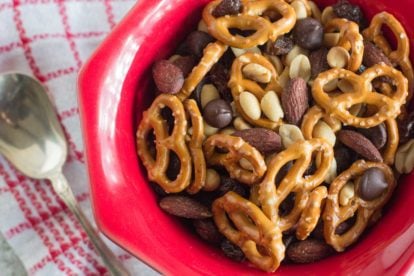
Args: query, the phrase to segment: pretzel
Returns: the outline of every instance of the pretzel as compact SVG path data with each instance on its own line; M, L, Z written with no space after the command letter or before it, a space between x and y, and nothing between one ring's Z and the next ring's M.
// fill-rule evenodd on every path
M278 154L271 160L264 178L260 184L259 193L259 198L263 212L275 223L279 226L282 232L294 226L299 219L308 201L309 193L323 182L329 170L333 157L333 150L331 145L323 139L314 139L310 140L297 142ZM294 206L291 212L284 217L280 217L279 212L279 206L288 196L291 192L296 193ZM311 163L312 157L314 152L322 152L320 164L316 171L313 175L304 176L305 172ZM289 162L295 160L292 167L280 183L275 183L276 177L282 167Z
M305 208L300 217L296 231L296 237L300 240L305 240L315 228L318 222L321 215L321 211L324 200L327 196L327 188L324 186L319 186L310 193L308 201Z
M207 74L210 70L218 61L227 49L229 47L218 41L214 42L215 43L210 43L204 48L203 52L203 56L199 62L198 65L193 68L191 72L185 80L183 86L180 91L180 92L176 94L178 98L182 101L189 97L194 90L201 81Z
M315 105L307 111L303 118L302 125L301 123L301 128L303 135L306 140L309 140L313 138L313 135L314 129L317 123L321 120L328 124L329 127L335 132L339 131L342 127L341 122L325 113L319 106Z
M249 48L266 43L269 39L274 41L280 36L292 30L296 21L296 17L294 9L283 0L271 0L251 1L247 0L243 1L243 8L242 12L236 15L228 15L217 18L213 17L213 12L217 6L221 3L221 0L216 0L209 3L203 10L202 17L208 28L209 33L218 40L230 46L238 48ZM274 10L281 14L282 18L272 23L270 20L260 16L267 10ZM252 35L245 37L238 35L232 35L229 30L233 28L244 30L252 30L256 31Z
M356 23L343 18L334 18L327 23L325 27L325 32L332 33L330 32L339 31L340 34L339 39L337 46L343 47L350 52L350 59L347 66L347 69L354 72L358 70L362 64L363 56L364 49L363 38L359 31L359 27Z
M385 163L366 162L363 160L358 160L347 170L342 173L330 184L328 196L325 205L325 209L323 214L324 228L324 235L326 242L332 246L336 251L340 252L350 245L355 242L367 226L368 223L376 212L383 207L390 197L396 185L392 170ZM344 206L339 206L339 194L343 186L348 182L362 175L368 168L378 168L384 173L386 181L389 185L387 191L378 198L371 201L366 201L359 197L356 192L348 205ZM343 234L339 235L334 232L339 224L356 215L356 221L354 225Z
M230 87L237 110L245 120L254 125L272 129L276 128L283 123L282 120L275 122L270 120L263 116L257 120L254 120L247 116L241 107L239 99L241 93L245 91L251 92L257 97L260 103L261 98L265 95L267 91L274 90L280 97L282 90L282 88L279 83L277 73L270 61L263 56L255 53L248 52L242 55L241 55L235 59L232 65L230 79L227 85ZM271 79L264 89L259 84L252 80L245 78L242 71L244 66L251 63L257 63L268 69L271 73Z
M251 185L259 181L267 170L263 157L258 150L250 145L241 138L225 134L216 134L209 137L204 144L204 150L206 159L208 164L224 166L229 173L231 178L233 178L243 183ZM253 170L244 169L239 162L244 157L252 166ZM217 152L216 147L229 152L223 153Z
M375 15L371 21L370 26L362 32L365 38L366 39L372 42L382 50L392 63L398 65L407 79L408 79L409 89L408 101L411 99L413 91L414 79L414 75L412 65L409 56L409 39L401 23L392 15L386 12L382 12ZM393 51L387 40L383 35L381 29L383 25L385 25L390 28L396 39L397 45L397 49Z
M396 117L400 114L402 105L405 104L408 93L407 90L407 80L400 71L381 63L367 69L360 75L344 69L333 69L320 73L314 82L312 89L313 98L319 106L320 106L329 114L340 120L343 124L364 128L369 128L377 125L388 119L392 119ZM397 90L390 96L384 95L370 90L372 80L381 76L387 76L393 78ZM336 94L325 92L323 88L330 81L337 78L345 79L352 84L352 88L350 92ZM374 106L379 110L368 117L358 117L351 114L349 110L352 106L361 103L363 103Z
M239 246L249 260L260 269L270 272L276 271L284 257L285 247L282 240L282 234L280 230L272 221L268 219L259 207L235 193L231 191L215 201L212 206L213 218L220 232L225 236L233 243ZM259 252L258 247L262 248Z
M166 193L176 193L182 191L190 184L192 168L191 157L185 142L185 137L187 130L187 121L185 117L185 113L183 104L176 96L165 94L160 94L153 102L149 109L144 112L142 120L140 124L136 135L137 141L137 152L147 170L149 179L155 182L163 188ZM179 158L181 166L180 171L175 180L171 181L166 175L169 163L170 155L170 151L174 151ZM168 132L168 127L166 122L161 115L161 110L165 107L171 109L174 119L174 127L170 136ZM147 140L151 130L154 130L155 137L156 151L155 161L152 156L149 148L147 144Z
M206 164L203 151L202 146L204 139L204 128L203 119L199 109L195 100L187 99L184 103L185 109L190 118L193 131L192 132L191 138L188 144L193 163L194 175L194 180L187 189L188 194L194 194L200 191L200 189L204 187L206 178Z
M396 121L396 119L387 119L385 122L386 127L387 131L387 142L384 149L382 153L382 158L383 156L384 163L390 166L394 164L395 155L398 148L399 140L399 136L398 125Z

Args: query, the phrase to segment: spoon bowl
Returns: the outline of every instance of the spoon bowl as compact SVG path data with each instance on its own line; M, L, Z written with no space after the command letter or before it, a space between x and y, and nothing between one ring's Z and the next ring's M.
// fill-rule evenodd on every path
M128 275L127 271L98 235L78 205L67 181L62 173L62 169L67 157L67 143L57 116L44 88L38 81L27 75L16 73L0 74L0 151L16 168L29 177L39 179L49 179L55 191L65 203L69 209L77 218L112 275Z

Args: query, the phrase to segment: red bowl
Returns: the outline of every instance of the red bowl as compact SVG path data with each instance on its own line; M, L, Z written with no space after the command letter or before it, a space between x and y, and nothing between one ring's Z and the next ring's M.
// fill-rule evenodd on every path
M83 68L79 77L79 98L93 209L98 226L109 238L163 274L184 275L258 275L263 273L246 263L240 264L225 258L220 251L209 246L189 231L177 220L160 210L155 195L148 185L145 171L141 167L136 153L135 132L143 110L147 108L153 95L151 84L151 65L155 60L167 57L188 32L194 29L200 17L201 11L208 0L140 0L124 19L100 46ZM414 176L410 175L401 182L385 215L375 227L354 246L345 252L312 264L300 265L282 265L276 274L297 275L304 272L311 274L332 274L394 275L414 273L414 213L412 205L414 201ZM410 37L413 37L414 29L411 0L387 1L376 1L361 0L352 2L359 3L369 18L379 11L389 11L403 23ZM322 5L332 4L333 0L316 1Z

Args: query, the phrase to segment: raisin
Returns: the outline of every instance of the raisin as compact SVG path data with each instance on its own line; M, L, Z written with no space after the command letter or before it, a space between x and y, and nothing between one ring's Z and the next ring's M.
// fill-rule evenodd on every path
M219 231L218 230L213 220L211 219L200 219L198 220L194 220L193 223L195 230L200 237L210 243L219 245L223 239L223 237Z
M212 15L215 17L221 17L227 15L234 15L238 14L241 10L242 8L242 4L240 0L224 0L213 10Z
M334 5L333 6L333 10L336 16L339 17L344 18L357 23L360 27L360 29L364 28L366 25L366 20L360 7L356 5L353 5L346 0L340 0Z
M221 246L220 246L224 254L229 258L238 262L242 262L245 258L245 256L242 250L237 246L233 244L233 243L226 239L221 244Z
M210 74L209 74L211 82L213 83L219 92L221 96L225 101L229 103L233 101L233 98L230 90L227 85L230 75L229 71L223 64L219 63L216 63L210 71Z
M216 191L218 194L218 196L222 196L226 194L227 192L232 191L240 195L241 196L246 198L248 194L245 188L242 184L235 180L227 176L222 176L221 179L221 183L219 187Z
M275 42L269 41L266 45L266 47L265 52L270 55L283 55L289 53L292 49L294 45L294 41L293 40L290 36L284 35L285 36L280 36Z

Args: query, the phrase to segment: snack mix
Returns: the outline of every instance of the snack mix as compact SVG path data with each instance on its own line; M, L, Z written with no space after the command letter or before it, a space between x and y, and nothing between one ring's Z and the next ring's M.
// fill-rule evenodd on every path
M160 196L160 207L167 212L192 222L191 226L201 238L222 249L225 255L237 261L248 260L258 268L268 272L277 270L281 262L306 263L313 262L342 251L356 242L364 231L380 219L382 209L392 195L400 175L410 173L414 166L414 113L410 113L407 106L413 90L413 72L409 56L409 39L403 27L394 16L386 12L377 13L369 23L360 8L344 0L320 10L314 2L306 0L214 0L204 7L197 30L189 34L185 41L169 59L157 61L152 69L157 95L151 105L144 113L137 132L137 152L147 171L150 183ZM395 48L382 32L384 25L395 38Z

